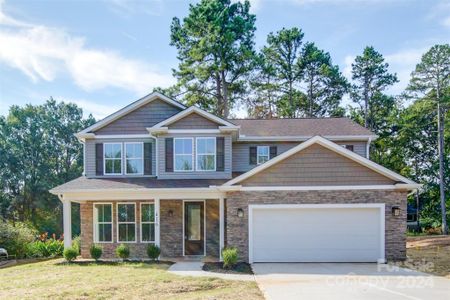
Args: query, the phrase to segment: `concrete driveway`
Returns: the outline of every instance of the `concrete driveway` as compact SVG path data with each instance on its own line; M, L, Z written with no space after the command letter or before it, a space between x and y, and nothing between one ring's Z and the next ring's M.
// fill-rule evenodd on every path
M258 285L267 298L275 300L280 299L313 299L326 300L330 299L363 300L419 299L428 300L450 300L450 280L442 277L434 276L410 270L382 264L381 265L364 263L256 263L252 265Z

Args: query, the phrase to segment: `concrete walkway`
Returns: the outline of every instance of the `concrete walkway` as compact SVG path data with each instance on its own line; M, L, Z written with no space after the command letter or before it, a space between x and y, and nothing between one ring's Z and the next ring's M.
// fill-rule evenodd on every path
M257 263L252 265L258 285L267 299L275 300L280 299L286 300L291 299L315 299L326 300L330 299L361 300L395 300L399 299L420 300L450 300L450 280L445 278L396 267L366 263Z
M202 271L203 263L204 262L180 261L172 265L168 270L170 273L182 276L205 277L212 277L229 280L255 281L254 275L242 274L243 275L237 274L231 274Z

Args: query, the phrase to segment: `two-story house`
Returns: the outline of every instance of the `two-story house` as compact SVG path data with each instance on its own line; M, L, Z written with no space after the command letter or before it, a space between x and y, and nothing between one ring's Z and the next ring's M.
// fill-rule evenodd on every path
M220 250L227 246L237 247L242 259L251 262L371 262L405 258L406 205L408 192L419 187L416 183L369 160L369 145L376 137L373 133L346 118L286 119L257 120L253 119L223 119L195 107L188 107L158 93L152 93L76 134L84 146L84 175L51 190L63 202L65 247L71 246L71 202L80 203L82 257L89 257L89 248L92 243L101 244L104 250L104 257L114 258L114 248L126 242L131 248L131 257L145 258L147 245L151 242L161 247L161 257L204 256L220 259Z

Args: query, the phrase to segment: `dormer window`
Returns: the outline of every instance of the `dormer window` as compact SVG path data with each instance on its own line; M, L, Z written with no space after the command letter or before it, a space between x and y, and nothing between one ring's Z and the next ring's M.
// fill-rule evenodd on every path
M193 171L193 138L174 138L174 170L179 172L188 171Z
M122 144L120 143L104 143L104 174L107 175L121 175L122 173Z

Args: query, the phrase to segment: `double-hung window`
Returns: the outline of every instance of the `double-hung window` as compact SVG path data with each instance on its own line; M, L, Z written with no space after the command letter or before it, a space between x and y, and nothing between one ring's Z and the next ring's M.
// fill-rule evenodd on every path
M174 138L174 171L193 171L193 138Z
M120 143L105 143L104 146L104 174L107 175L121 175L122 173L122 144Z
M196 167L197 171L216 171L216 138L214 137L196 138Z
M125 169L127 175L133 175L131 174L142 175L143 173L143 143L125 143L126 168L126 171Z
M268 146L257 146L257 164L262 164L266 162L270 159L270 147Z
M117 242L136 242L136 215L135 217L136 210L135 203L117 203L117 222L118 226L117 231Z
M155 240L155 211L154 204L152 203L141 203L140 211L141 219L140 225L141 227L141 242L154 242Z
M97 202L94 206L94 242L98 243L107 242L112 242L112 203L104 203L98 204Z

